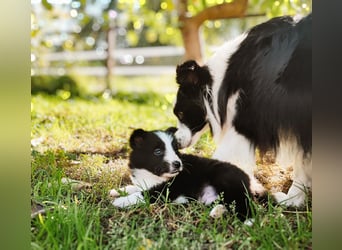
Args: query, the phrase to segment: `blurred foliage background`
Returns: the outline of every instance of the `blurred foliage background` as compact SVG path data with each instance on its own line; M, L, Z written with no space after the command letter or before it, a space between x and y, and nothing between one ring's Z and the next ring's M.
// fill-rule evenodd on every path
M73 79L64 78L60 82L59 77L68 74L67 69L75 66L106 66L106 57L109 45L107 37L110 28L115 30L115 49L158 46L172 46L183 47L179 25L177 8L178 0L36 0L31 0L31 74L33 93L47 87L47 92L54 93L55 86L64 86L73 95L78 93L72 89L74 84ZM206 55L210 55L215 47L245 31L251 27L272 17L282 15L305 15L312 10L312 0L249 0L247 14L262 14L260 16L207 21L201 26L201 37L204 51ZM125 66L146 64L163 65L175 65L180 62L181 56L172 56L154 59L125 55L116 59L115 64ZM100 60L60 60L48 61L44 56L54 52L78 52L76 51L91 52L96 53ZM187 0L189 16L195 15L207 8L219 4L232 2L234 0ZM53 76L45 77L36 69L48 68L57 67L57 73Z
M134 47L164 45L183 45L178 29L178 18L176 8L177 1L173 0L59 0L31 0L31 26L32 48L36 49L40 47L49 49L62 50L73 50L96 49L100 51L107 48L105 40L110 21L114 20L117 31L117 47ZM265 13L264 20L275 16L286 15L304 15L310 12L312 8L312 0L249 0L249 8L247 13ZM239 33L247 28L260 22L260 18L249 18L245 19L208 21L203 25L203 34L206 41L212 44L216 44L233 35ZM208 7L226 2L232 2L232 0L189 0L188 5L189 14L194 15Z

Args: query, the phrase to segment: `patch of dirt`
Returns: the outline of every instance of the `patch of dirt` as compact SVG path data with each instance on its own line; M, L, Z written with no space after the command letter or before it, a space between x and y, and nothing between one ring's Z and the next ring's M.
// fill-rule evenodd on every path
M259 155L259 159L257 161L257 168L255 174L256 177L266 189L272 192L285 192L286 194L292 183L291 177L293 169L292 166L284 167L280 166L275 163L275 158L273 152L268 152L262 155Z

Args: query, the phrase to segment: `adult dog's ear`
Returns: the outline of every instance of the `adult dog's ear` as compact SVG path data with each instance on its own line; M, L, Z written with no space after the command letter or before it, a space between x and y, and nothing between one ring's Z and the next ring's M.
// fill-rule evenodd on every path
M130 147L133 149L140 147L142 144L143 143L146 132L142 129L137 129L135 130L134 130L129 140L130 144Z
M200 66L193 60L189 60L191 61L187 61L182 64L177 66L176 71L176 79L177 83L181 85L186 84L197 84L199 81L199 77L198 70L200 70Z
M171 134L175 134L175 133L178 129L175 127L170 127L165 130L166 132Z
M176 79L177 83L181 85L194 86L201 86L201 87L212 84L212 78L209 70L207 66L199 66L193 59L182 64L177 66L176 73Z

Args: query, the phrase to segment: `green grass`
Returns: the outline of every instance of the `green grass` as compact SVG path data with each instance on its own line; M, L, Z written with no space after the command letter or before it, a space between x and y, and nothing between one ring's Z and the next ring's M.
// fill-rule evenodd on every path
M298 211L288 210L279 206L271 206L264 208L255 204L255 224L251 227L245 225L232 215L228 214L218 219L209 218L209 213L212 207L195 202L185 205L167 203L145 204L126 210L114 208L108 196L109 190L129 183L127 168L127 159L129 152L128 139L134 128L155 129L163 129L176 124L176 119L171 112L176 90L172 79L163 79L164 89L160 89L160 81L142 78L129 81L117 85L117 95L111 99L98 98L65 100L59 96L33 95L31 103L32 144L31 149L32 168L31 195L34 204L45 209L45 213L34 216L31 220L31 249L38 249L312 249L312 213L309 204L304 210ZM185 151L199 155L210 156L214 149L210 136L206 133L195 147ZM73 185L62 181L63 176L92 184L91 188L74 189ZM148 80L147 89L143 89L143 83ZM135 89L135 84L139 85L138 91L131 92Z

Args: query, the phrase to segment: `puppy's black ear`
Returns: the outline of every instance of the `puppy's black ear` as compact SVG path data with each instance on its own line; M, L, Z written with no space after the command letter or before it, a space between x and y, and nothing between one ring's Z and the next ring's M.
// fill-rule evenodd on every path
M142 129L138 129L134 130L129 140L130 144L130 147L133 149L141 146L144 140L144 138L146 133L147 132Z
M175 127L170 127L165 130L166 132L171 134L175 134L175 133L178 129Z

